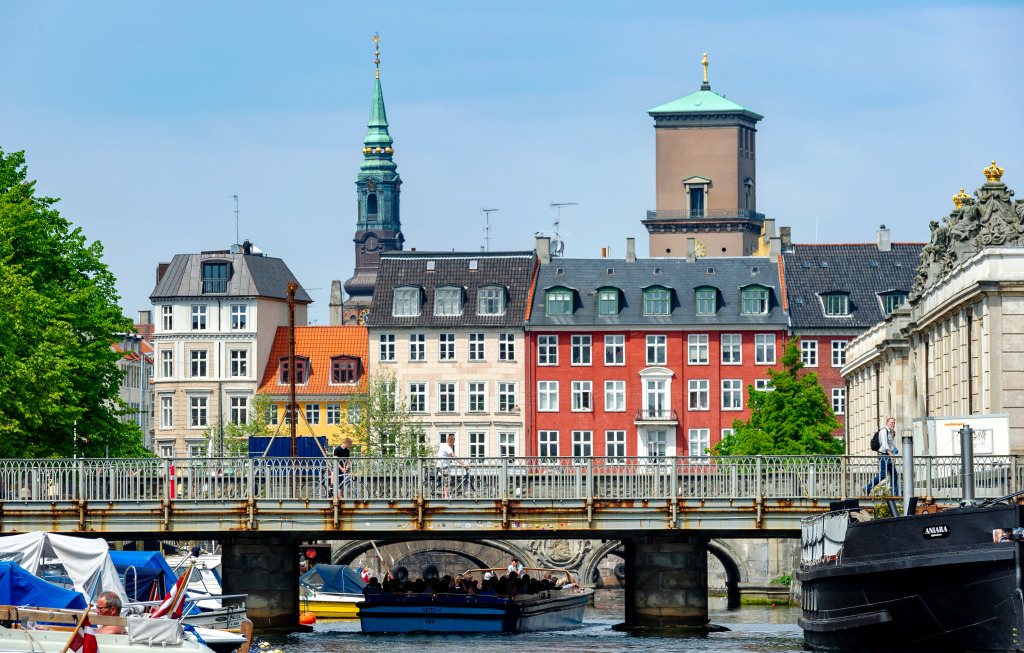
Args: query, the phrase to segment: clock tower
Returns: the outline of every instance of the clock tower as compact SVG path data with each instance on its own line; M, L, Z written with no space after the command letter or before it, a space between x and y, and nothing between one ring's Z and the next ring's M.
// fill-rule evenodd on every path
M400 219L400 192L401 182L393 156L393 140L389 133L379 73L379 35L373 37L376 46L374 63L377 67L375 85L367 131L362 150L364 157L356 180L357 202L357 229L353 240L355 245L355 275L343 284L348 297L344 304L344 324L362 322L370 307L381 254L389 251L402 250L404 241Z

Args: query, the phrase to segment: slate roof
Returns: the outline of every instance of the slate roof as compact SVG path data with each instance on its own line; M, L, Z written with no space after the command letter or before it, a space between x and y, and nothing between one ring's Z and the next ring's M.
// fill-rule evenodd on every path
M365 324L372 327L491 326L524 326L535 266L535 257L532 251L515 252L460 253L444 252L390 252L382 255L376 279L371 309ZM464 295L463 315L458 316L434 316L435 289L444 286L463 287ZM485 286L500 286L506 288L506 309L504 315L477 315L477 290ZM393 316L394 289L401 286L415 286L421 289L421 314L417 316ZM477 270L470 269L472 261L476 261ZM434 270L427 270L429 262L433 262Z
M644 327L656 325L702 326L725 325L787 325L778 257L716 257L697 259L693 264L678 258L639 259L633 263L621 259L553 259L551 263L539 266L530 320L531 327L546 326L605 326ZM660 285L672 289L672 310L668 316L643 316L643 289L652 285ZM547 290L560 285L575 290L575 310L571 316L547 316L545 303ZM770 289L768 314L741 315L741 287L760 285ZM615 316L598 315L597 288L614 287L620 290L620 313ZM710 286L718 289L718 309L715 315L696 316L696 288Z
M215 252L197 254L179 254L174 256L166 271L150 295L150 300L203 297L262 297L287 299L287 283L298 281L282 259L265 256ZM229 276L226 293L203 293L202 266L204 262L229 262ZM296 302L309 304L312 300L300 284L296 294Z
M654 115L680 113L699 113L744 112L759 120L764 117L710 90L701 90L673 101L648 110L647 114Z
M310 375L306 384L296 384L297 395L340 395L365 394L367 390L366 369L368 350L368 335L365 327L356 325L339 326L295 326L295 356L309 358ZM258 391L275 395L287 394L290 390L288 384L279 384L278 366L280 359L288 357L288 327L278 327ZM348 356L360 359L359 377L356 384L333 385L329 384L331 358L336 356Z
M792 251L783 254L784 273L792 328L867 328L884 319L883 305L877 294L893 290L909 292L915 276L923 243L895 243L889 252L880 251L875 243L865 244L793 245ZM849 292L851 312L850 316L826 316L820 294L830 292Z

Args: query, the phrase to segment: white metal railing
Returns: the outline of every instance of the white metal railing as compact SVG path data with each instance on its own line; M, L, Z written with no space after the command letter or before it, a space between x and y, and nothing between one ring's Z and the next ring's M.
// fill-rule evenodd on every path
M459 462L430 458L350 458L348 472L342 473L335 458L245 458L0 460L0 501L136 501L167 500L222 501L255 499L321 501L359 502L373 500L580 500L729 499L835 499L866 496L865 487L880 473L878 456L738 456L734 457L564 457L464 458ZM974 461L975 497L991 499L1024 489L1024 462L1016 456L977 456ZM914 463L915 495L952 501L962 496L960 457L916 457ZM893 460L897 474L902 478L902 459Z

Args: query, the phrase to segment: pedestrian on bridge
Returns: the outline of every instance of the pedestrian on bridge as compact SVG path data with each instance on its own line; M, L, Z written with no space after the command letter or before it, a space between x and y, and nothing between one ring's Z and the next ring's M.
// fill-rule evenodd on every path
M443 486L443 497L448 499L449 493L450 468L452 461L456 462L468 471L468 466L455 455L455 435L449 434L445 442L439 446L437 466L440 476L440 481Z
M877 452L879 457L879 474L874 477L865 490L865 495L870 495L872 488L888 477L891 479L891 494L895 496L901 494L898 484L898 476L894 464L894 456L899 453L895 443L894 430L896 422L895 417L889 417L886 423L877 433L879 441L879 448Z
M350 449L352 442L352 438L345 438L341 445L337 446L334 451L334 455L338 460L338 483L337 492L340 498L342 489L348 480L350 471Z

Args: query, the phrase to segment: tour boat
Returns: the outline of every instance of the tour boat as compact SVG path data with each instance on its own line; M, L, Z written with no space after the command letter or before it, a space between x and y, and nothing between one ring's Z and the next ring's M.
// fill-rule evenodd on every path
M335 565L317 564L300 578L300 607L306 612L311 612L319 619L327 618L336 619L358 619L357 603L363 601L362 589L366 584L356 571L345 565Z

